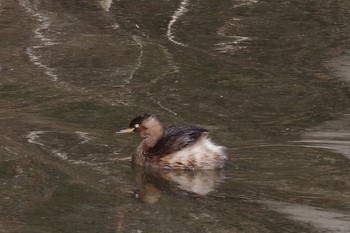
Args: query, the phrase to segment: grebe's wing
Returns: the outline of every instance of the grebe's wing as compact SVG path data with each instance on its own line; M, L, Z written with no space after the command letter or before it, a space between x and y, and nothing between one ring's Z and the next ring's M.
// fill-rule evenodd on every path
M184 126L173 126L168 128L164 131L164 135L161 138L153 147L149 149L148 157L158 156L162 156L167 155L180 150L188 146L193 144L198 141L198 139L208 130L192 126Z

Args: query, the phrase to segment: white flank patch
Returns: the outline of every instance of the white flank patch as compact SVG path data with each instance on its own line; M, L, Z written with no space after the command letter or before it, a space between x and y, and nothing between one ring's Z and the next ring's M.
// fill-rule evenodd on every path
M227 158L225 151L225 147L219 146L214 143L209 139L204 137L199 140L198 142L191 146L185 148L168 156L164 157L164 161L165 160L171 163L175 164L179 162L187 166L189 160L192 162L195 168L204 169L214 169L223 167L224 163Z

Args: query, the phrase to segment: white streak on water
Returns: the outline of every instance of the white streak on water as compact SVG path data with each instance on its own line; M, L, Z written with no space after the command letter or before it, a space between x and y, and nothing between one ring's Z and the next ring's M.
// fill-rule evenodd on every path
M301 146L313 148L321 148L329 150L343 155L350 160L350 114L344 114L343 116L333 120L327 121L315 128L311 129L307 131L302 135L302 139L298 141L294 141L294 143L301 143ZM335 74L340 79L345 82L343 85L350 85L350 55L340 57L334 58L327 64L329 67Z
M83 87L79 87L75 85L71 85L67 82L59 80L59 76L57 73L55 68L49 67L49 65L45 64L44 58L39 55L41 50L43 50L55 45L59 43L54 41L48 36L50 31L52 28L52 21L48 14L45 14L41 12L33 5L31 1L25 0L19 0L19 3L28 14L30 16L38 22L38 26L33 31L34 36L37 40L36 44L31 46L26 49L26 53L33 64L39 68L42 69L44 74L50 78L50 81L54 82L56 86L68 91L81 93L86 98L98 98L104 102L110 104L114 106L118 104L122 104L127 106L128 104L121 100L106 98L102 96L98 96L92 91L90 91Z
M167 29L167 36L170 41L177 45L184 46L182 47L187 47L186 45L182 43L175 40L175 37L173 31L173 27L174 25L182 15L184 15L188 10L187 8L189 4L189 0L183 0L180 4L179 8L176 10L169 23Z
M27 48L26 52L29 58L33 64L40 68L44 70L44 72L51 80L57 82L58 78L57 74L55 74L55 69L51 68L47 65L44 64L43 59L39 56L35 50L50 47L59 43L53 41L48 37L46 36L46 32L50 29L51 21L50 17L46 16L45 14L41 13L36 9L26 0L20 0L19 3L29 15L37 20L39 24L37 28L33 30L34 36L39 41L39 45L35 45Z
M174 111L164 106L159 102L161 101L158 101L157 104L163 109L167 111L175 116L179 115Z
M350 217L349 213L333 212L333 211L306 205L274 201L261 201L260 203L264 204L270 209L286 215L287 217L291 219L309 224L316 228L316 229L331 233L349 233L350 225Z
M230 20L229 20L217 31L217 35L218 35L225 38L225 41L216 44L214 45L218 48L214 49L220 53L234 54L237 50L245 49L247 46L243 45L241 45L248 41L252 39L251 38L244 36L237 35L233 35L231 34L237 24L242 19L235 17ZM249 6L253 4L255 4L259 2L259 0L239 0L238 3L233 6L235 8L245 6Z
M77 165L80 165L92 167L97 167L95 166L100 165L98 164L86 161L78 160L68 160L69 163Z
M325 122L321 125L315 128L308 131L302 136L302 140L296 142L302 143L304 147L323 148L338 153L343 154L346 158L350 159L350 114L344 114L343 116L333 120ZM350 56L349 54L334 58L327 63L328 68L341 80L343 85L350 85Z
M37 56L32 48L28 47L26 51L28 56L32 63L39 67L43 69L45 74L50 77L52 81L57 81L58 79L57 75L55 73L55 69L53 68L51 68L46 65L42 63L42 60L40 56Z
M334 151L334 152L342 154L349 159L350 159L350 133L348 132L337 132L335 128L334 131L312 131L307 133L303 136L303 140L297 141L294 142L298 143L302 143L303 148L304 147L315 148L322 148ZM346 120L350 118L349 117L345 118Z
M136 66L134 68L131 72L129 76L126 80L126 83L130 83L133 78L135 73L139 70L142 65L143 54L144 52L143 48L143 44L141 38L137 36L133 36L133 39L139 47L139 54Z
M113 2L113 0L100 0L99 3L101 7L104 11L109 12L111 6Z
M177 73L179 73L180 69L178 65L176 64L172 55L168 50L167 48L160 44L159 45L160 47L164 53L170 66L171 66L173 70L172 72Z
M65 149L68 149L67 146L60 144L58 145L56 141L50 137L46 139L45 134L57 134L61 135L63 134L67 134L67 136L77 136L78 140L81 140L80 144L87 143L94 138L90 136L87 136L88 132L77 131L73 133L62 132L58 131L32 131L27 134L26 138L28 142L37 145L44 151L49 155L51 155L70 164L79 166L83 166L91 168L93 170L106 175L110 175L110 171L109 167L110 163L103 158L101 160L101 153L93 154L89 154L81 158L80 151L72 151L73 155L70 151L65 151ZM109 145L101 144L97 146L107 146ZM80 158L76 158L78 153ZM124 159L119 160L124 162Z
M240 19L238 18L231 18L233 19L227 21L217 32L217 35L224 38L225 41L215 44L216 48L215 50L219 52L220 53L224 53L233 54L238 50L248 47L241 44L250 40L250 38L245 36L231 35L230 34L237 23L239 23Z
M61 152L58 150L51 150L51 153L55 154L54 155L62 160L67 160L68 158L67 154L65 152Z
M77 131L75 132L81 140L81 144L87 143L88 142L94 139L92 136L89 136L89 133L80 131Z
M234 5L234 8L242 7L244 6L248 6L259 2L259 0L241 0L240 3Z
M233 54L235 51L246 48L248 46L245 46L241 45L242 42L250 40L250 38L249 37L237 36L227 36L225 37L233 39L230 41L226 41L215 44L215 46L218 48L214 49L220 53L224 53Z
M24 0L19 0L20 4L25 10L25 11L38 21L40 23L37 28L33 30L34 34L34 37L38 39L42 42L41 44L45 46L50 46L57 43L53 42L50 38L46 37L45 32L48 31L51 25L51 21L49 17L39 12L30 5L28 1Z
M58 151L60 150L54 149L54 150L46 148L44 144L39 141L41 135L50 132L48 131L31 131L26 137L28 142L32 144L39 145L42 149L47 150L54 155L59 158L63 160L67 160L68 158L67 154L64 152Z
M33 131L31 132L26 136L27 140L29 143L38 145L43 147L45 145L41 143L37 140L39 139L41 134L45 133L45 131Z

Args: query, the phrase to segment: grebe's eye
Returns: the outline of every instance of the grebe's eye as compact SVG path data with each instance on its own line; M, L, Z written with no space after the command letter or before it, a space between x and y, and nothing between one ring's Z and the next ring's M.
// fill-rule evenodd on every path
M141 126L139 124L135 124L135 128L139 128Z

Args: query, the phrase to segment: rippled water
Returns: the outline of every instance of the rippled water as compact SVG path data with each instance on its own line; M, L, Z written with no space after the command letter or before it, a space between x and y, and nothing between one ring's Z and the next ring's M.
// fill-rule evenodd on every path
M30 0L0 1L0 232L342 232L350 232L350 96L349 92L350 78L349 40L350 36L350 4L346 1L265 1L253 0L197 1L128 1L98 0L94 1ZM130 156L140 140L134 135L124 136L116 135L115 131L126 126L133 117L142 112L151 112L159 115L166 125L185 123L207 128L214 141L228 148L229 159L224 170L191 172L157 171L130 167Z

